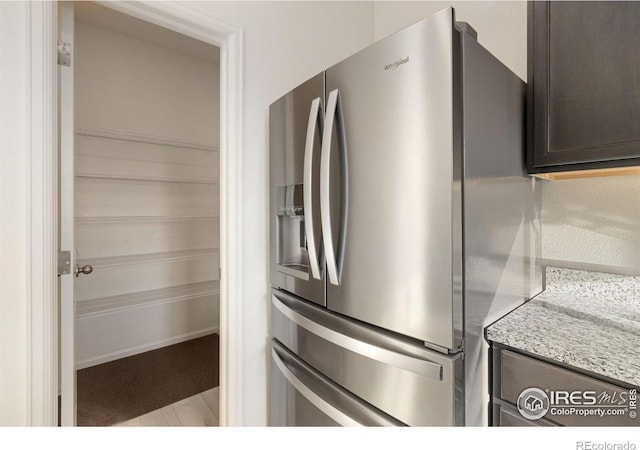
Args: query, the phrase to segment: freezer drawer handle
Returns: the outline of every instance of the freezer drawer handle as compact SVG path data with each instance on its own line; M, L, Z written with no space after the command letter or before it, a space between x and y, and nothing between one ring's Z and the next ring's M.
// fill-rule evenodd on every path
M346 143L344 128L344 122L340 97L338 89L329 92L325 120L325 126L322 137L320 173L320 197L321 221L329 282L335 285L340 285L340 275L338 267L342 268L346 235L348 189ZM330 179L331 145L334 124L337 120L338 142L340 160L341 204L338 255L334 249L332 227L330 196Z
M416 358L393 351L359 340L323 326L312 320L302 315L285 305L274 296L273 304L280 312L297 325L322 338L336 345L345 349L361 355L381 362L391 366L403 369L421 376L439 381L441 381L443 372L441 365L434 362Z
M342 426L364 426L335 407L322 398L308 387L289 370L281 359L276 350L272 347L272 356L275 363L279 370L292 386L312 404L330 418Z
M321 279L318 254L316 248L314 228L312 184L313 164L313 146L317 123L318 124L322 135L323 119L322 108L320 98L317 98L312 101L309 115L305 145L304 162L303 195L303 205L305 217L304 223L310 267L313 278L317 279Z

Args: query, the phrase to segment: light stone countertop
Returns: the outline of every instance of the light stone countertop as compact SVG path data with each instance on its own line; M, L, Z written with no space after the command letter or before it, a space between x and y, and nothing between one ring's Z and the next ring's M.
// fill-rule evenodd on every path
M547 287L544 292L487 328L487 338L492 341L616 380L640 386L640 277L625 276L594 272L546 267Z

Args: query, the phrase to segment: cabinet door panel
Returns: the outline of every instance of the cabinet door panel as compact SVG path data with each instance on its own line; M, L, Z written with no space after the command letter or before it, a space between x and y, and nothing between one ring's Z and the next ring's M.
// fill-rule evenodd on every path
M532 114L533 154L529 159L529 169L538 173L542 167L572 164L592 163L589 168L595 168L594 163L605 163L601 166L637 164L627 159L640 158L640 54L637 50L637 43L640 36L640 2L532 2L530 6L529 71L530 96L533 100ZM617 164L609 163L616 160L621 162Z

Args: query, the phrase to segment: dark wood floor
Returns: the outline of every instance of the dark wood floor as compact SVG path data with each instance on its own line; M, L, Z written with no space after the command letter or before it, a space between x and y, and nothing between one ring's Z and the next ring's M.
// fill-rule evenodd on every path
M207 336L84 369L77 371L77 424L81 426L106 426L125 421L212 388L219 384L219 338L217 334Z

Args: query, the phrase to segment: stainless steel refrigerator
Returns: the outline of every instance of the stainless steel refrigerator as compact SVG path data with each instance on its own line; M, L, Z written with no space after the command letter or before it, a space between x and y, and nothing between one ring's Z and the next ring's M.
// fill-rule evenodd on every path
M478 43L472 27L456 21L450 7L376 43L310 79L270 105L270 193L271 321L270 424L275 425L485 425L488 420L489 386L488 345L484 338L485 327L541 291L542 277L538 259L540 248L540 194L537 180L526 176L524 160L525 84Z

